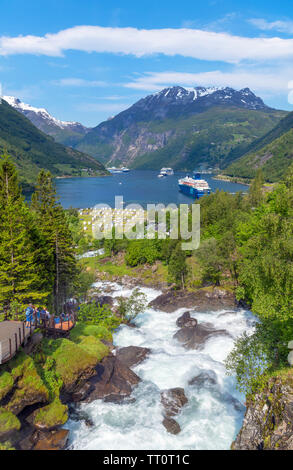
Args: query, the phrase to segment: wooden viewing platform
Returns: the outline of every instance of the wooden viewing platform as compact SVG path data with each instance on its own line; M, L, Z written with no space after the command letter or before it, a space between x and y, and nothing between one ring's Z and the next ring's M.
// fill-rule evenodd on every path
M45 335L57 337L62 336L67 336L70 330L75 326L76 320L75 315L71 314L66 321L60 318L58 323L56 323L56 319L53 315L50 319L40 319L36 318L29 322L23 321L18 321L6 320L0 323L0 365L10 360L16 353L21 346L26 344L26 343L36 328L38 328L44 331Z
M32 333L35 327L30 328L26 328L24 322L18 321L7 321L0 322L0 364L1 364L11 359L22 345L25 344Z

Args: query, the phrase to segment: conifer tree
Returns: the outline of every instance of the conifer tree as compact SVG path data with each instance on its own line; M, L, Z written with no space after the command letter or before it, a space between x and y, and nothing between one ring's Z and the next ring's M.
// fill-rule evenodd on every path
M43 252L46 258L46 265L47 277L50 282L52 295L52 302L55 312L59 314L71 286L75 279L77 271L72 235L69 228L67 219L65 216L63 208L57 200L55 189L50 172L42 170L39 174L35 192L32 197L31 209L35 212L38 223L39 229L42 235L44 243L44 248Z
M186 261L186 252L181 249L180 243L177 244L170 258L168 266L168 273L170 280L174 281L178 287L181 283L182 290L183 288L184 290L186 277L188 273L188 267Z
M41 272L41 267L38 262L37 234L35 225L21 191L16 168L7 155L3 155L0 160L0 303L5 310L9 309L11 302L27 303L40 301L46 297L47 293L44 289L43 278Z
M261 169L257 169L256 175L249 189L249 198L250 204L254 207L258 206L260 204L264 201L264 194L263 189L264 181L264 177Z

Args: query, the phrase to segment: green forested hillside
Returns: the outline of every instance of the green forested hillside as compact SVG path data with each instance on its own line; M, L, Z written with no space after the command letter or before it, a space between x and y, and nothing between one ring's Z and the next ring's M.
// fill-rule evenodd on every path
M277 181L284 175L286 171L293 161L293 113L289 113L286 117L281 120L269 133L254 142L248 147L245 150L242 157L238 159L222 172L229 176L235 176L245 178L253 178L258 168L262 169L265 179L272 182Z
M69 175L80 175L83 169L87 169L93 174L102 174L106 172L102 164L88 155L56 143L53 139L40 131L25 117L2 100L0 104L0 153L7 152L11 155L19 170L22 183L24 187L28 188L32 186L36 180L36 176L41 168L49 169L54 176Z
M147 153L136 158L133 167L150 169L159 167L167 164L175 168L191 170L202 164L214 167L224 167L234 158L233 151L253 141L262 135L283 116L283 112L272 110L266 112L232 108L214 107L200 114L192 116L186 119L159 121L155 121L148 125L150 133L170 132L175 127L176 131L174 137L171 137L163 148Z
M182 169L191 170L200 165L224 168L237 157L232 153L238 149L242 149L271 130L286 113L270 109L264 110L252 110L233 107L215 106L204 111L190 116L183 115L170 118L137 121L126 126L118 120L107 123L106 129L98 134L93 131L78 145L79 149L94 156L103 162L116 165L124 164L132 168L149 169L158 169L164 166L171 166L176 169Z

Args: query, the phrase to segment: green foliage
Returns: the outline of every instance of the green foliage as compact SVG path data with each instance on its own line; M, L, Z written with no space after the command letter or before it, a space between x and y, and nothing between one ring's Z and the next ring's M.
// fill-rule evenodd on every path
M77 344L81 337L88 336L92 336L98 339L103 339L111 342L112 340L112 335L110 331L104 326L100 324L97 325L93 324L87 324L79 321L75 327L75 328L71 330L70 334L70 338L73 342L77 342Z
M65 424L68 418L68 409L67 405L62 404L58 398L55 398L53 402L49 404L44 407L37 410L36 411L33 416L33 424L39 428L46 429L51 429Z
M82 168L88 168L98 174L105 174L107 173L103 166L96 160L80 152L57 143L53 139L37 129L29 120L2 100L0 107L0 153L6 150L10 154L20 173L21 182L24 188L30 189L34 186L39 170L44 168L52 172L54 176L61 176L65 174L75 176L80 176ZM66 165L66 171L62 170L62 165Z
M248 336L245 332L236 342L232 351L228 356L225 362L225 364L228 375L232 375L236 374L237 380L237 387L241 392L245 392L246 394L250 394L256 391L260 384L260 378L266 369L267 367L267 357L265 354L262 342L259 334L255 334Z
M24 405L24 396L28 403L31 399L34 404L35 400L42 401L47 401L49 398L49 393L44 383L32 358L21 351L7 364L7 368L15 382L17 382L17 387L15 388L7 406L7 410L17 413L21 412Z
M224 106L217 106L208 109L204 108L195 114L189 113L187 109L180 115L174 106L168 116L162 119L154 119L153 113L137 108L132 113L132 123L125 119L125 113L121 113L112 120L102 124L88 133L77 146L80 150L85 151L105 162L112 157L112 162L117 166L120 160L126 161L125 156L129 155L130 148L137 140L138 136L147 135L148 144L154 145L153 150L143 154L145 146L140 151L135 159L131 164L133 168L158 169L164 166L171 166L177 169L186 169L191 170L202 164L223 167L241 155L241 151L248 144L272 129L286 113L270 110L265 112L242 109ZM161 148L162 140L169 134L166 145ZM118 150L115 140L119 142ZM114 152L116 161L113 161Z
M21 425L19 420L18 419L12 412L8 411L4 408L0 408L0 437L4 436L14 431L18 431L20 429Z
M92 272L81 269L77 274L73 283L72 288L72 289L74 296L83 301L87 301L87 294L90 289L96 278L94 274Z
M54 368L57 375L62 381L63 385L69 387L78 380L85 370L90 368L94 368L98 361L97 357L91 354L90 354L78 345L67 339L62 339L52 340L44 339L42 345L45 356L50 357L54 360Z
M46 278L48 285L51 289L54 309L57 314L61 313L63 305L76 279L77 273L77 264L75 255L73 238L63 208L57 200L55 189L50 172L42 170L39 174L35 192L32 196L32 201L31 206L35 217L43 240L42 249L42 255L46 260Z
M97 306L95 302L90 302L92 303L87 303L81 304L78 316L79 320L80 321L90 325L95 325L102 326L110 330L110 331L118 327L120 322L118 318L112 313L111 308L107 305Z
M15 450L16 450L12 445L10 441L6 441L2 443L0 441L0 451Z
M93 336L83 336L85 337L80 337L77 343L83 350L96 357L98 361L102 360L103 358L109 354L109 350L107 346L105 345L98 339Z
M35 223L21 193L17 173L14 165L8 156L4 155L0 161L0 276L0 303L6 309L11 308L11 302L24 303L41 300L48 296L41 271L44 266L39 259L39 250L38 246L39 238Z
M3 371L0 376L0 402L12 389L14 384L14 380L12 376L9 372L5 371Z
M186 278L188 273L188 267L186 261L186 251L182 250L181 245L178 242L170 257L168 268L168 274L171 281L175 282L177 286L181 286L184 290Z
M153 239L155 240L142 239L144 240L134 240L129 243L127 249L125 260L128 265L133 267L142 264L153 264L156 260L161 258L162 240Z
M263 187L264 181L263 173L261 169L258 169L256 173L255 177L249 189L249 197L252 207L256 207L257 206L263 202L265 198L263 191Z
M124 319L128 321L134 320L136 316L144 310L146 306L146 298L145 294L141 292L137 287L129 297L118 297L118 306L117 310L119 315Z
M293 218L293 173L291 168L286 178L273 192L268 195L266 202L259 195L256 181L254 187L253 198L251 193L248 197L252 205L259 204L245 216L236 229L236 237L240 255L238 262L238 268L239 272L237 294L238 299L243 299L249 302L260 321L253 336L241 338L230 355L227 364L228 370L236 372L238 381L239 387L249 393L261 385L264 379L262 372L267 373L287 366L288 343L293 337Z
M261 168L266 181L274 182L279 180L285 175L293 161L292 147L293 143L293 132L292 128L293 122L293 113L289 113L274 129L261 138L257 140L248 148L242 154L243 156L231 164L223 173L230 176L236 176L248 178L255 178L258 169Z

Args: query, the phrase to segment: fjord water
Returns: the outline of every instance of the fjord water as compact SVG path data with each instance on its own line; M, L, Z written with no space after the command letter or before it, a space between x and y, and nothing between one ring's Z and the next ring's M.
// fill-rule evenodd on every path
M174 176L170 176L163 178L157 178L159 171L143 170L133 170L128 173L115 174L105 177L79 178L65 178L56 180L57 193L64 208L72 207L81 208L92 207L97 204L103 203L114 207L115 203L115 196L123 196L124 204L137 203L145 207L149 203L160 203L167 204L172 203L179 204L184 203L190 204L193 200L178 191L178 179L187 175L187 172L175 172ZM242 192L247 191L248 186L236 183L232 183L218 180L214 180L210 174L203 174L203 178L207 180L212 190L221 189L233 193L240 191Z
M192 316L197 318L199 322L209 322L219 329L226 329L231 336L215 336L207 341L202 350L186 350L172 337L177 330L176 319L187 309L180 309L172 314L154 310L148 307L143 313L139 314L135 321L137 328L132 328L122 324L114 334L114 345L121 347L132 345L151 348L151 354L146 360L132 369L142 380L131 394L135 401L122 404L105 403L101 399L88 404L82 404L81 408L91 419L94 425L90 428L82 421L69 420L65 427L70 429L70 445L72 449L110 450L115 449L135 450L140 449L174 450L185 449L228 449L241 426L244 414L244 397L236 390L234 377L229 377L225 374L224 359L232 348L235 338L245 331L249 332L253 330L254 319L250 311L240 310L209 312L190 311ZM165 389L183 386L188 402L176 418L181 427L181 432L177 435L169 434L162 425L163 411L160 401L160 392ZM130 296L131 290L118 285L104 282L95 284L103 293L110 284L115 290L113 296ZM205 383L200 386L190 385L189 381L203 371L207 373L215 383ZM142 288L149 302L161 293L155 289Z

